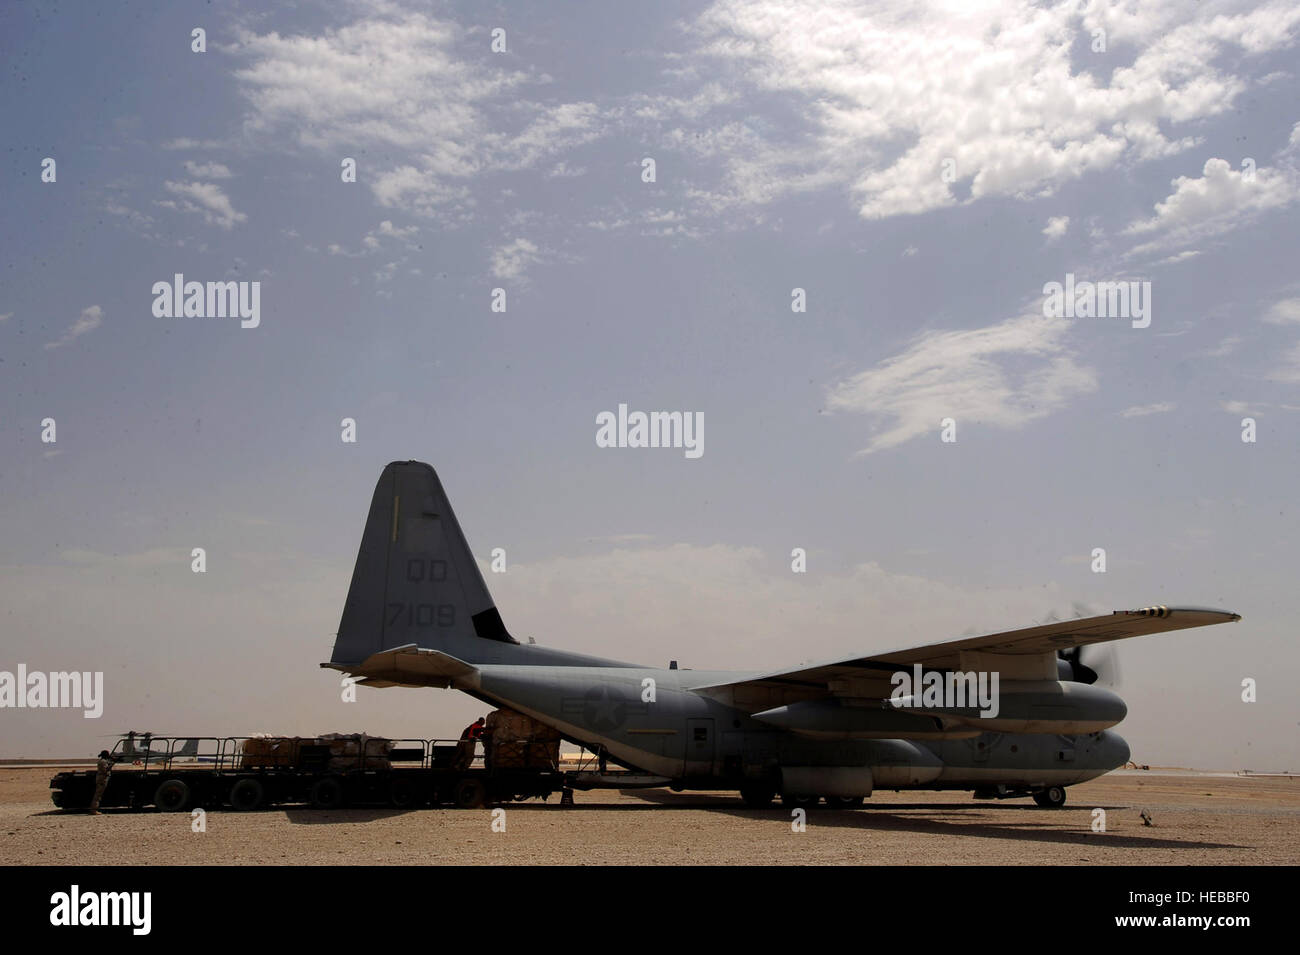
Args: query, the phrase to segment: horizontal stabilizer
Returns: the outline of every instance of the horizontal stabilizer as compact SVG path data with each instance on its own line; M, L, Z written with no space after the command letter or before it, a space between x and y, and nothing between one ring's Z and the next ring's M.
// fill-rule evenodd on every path
M477 684L478 671L476 667L446 653L410 644L374 653L358 664L321 663L321 667L339 670L360 678L365 685L378 687L399 686L426 686L466 688Z

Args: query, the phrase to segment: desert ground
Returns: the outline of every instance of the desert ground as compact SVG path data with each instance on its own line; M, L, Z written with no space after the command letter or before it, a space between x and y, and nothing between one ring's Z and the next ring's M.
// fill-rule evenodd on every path
M0 865L491 864L746 864L969 864L1294 865L1300 862L1300 780L1162 771L1117 773L1069 789L1068 806L1058 810L1039 809L1027 799L976 802L967 793L877 792L861 811L814 810L808 814L806 832L792 832L790 811L779 807L761 811L746 809L734 793L676 793L666 790L578 792L574 807L562 808L557 797L507 805L504 832L493 832L491 810L274 809L248 813L208 812L205 832L192 832L190 815L108 810L100 817L55 810L47 786L54 768L0 769ZM1106 809L1106 832L1092 832L1093 809ZM1140 819L1144 808L1154 825Z

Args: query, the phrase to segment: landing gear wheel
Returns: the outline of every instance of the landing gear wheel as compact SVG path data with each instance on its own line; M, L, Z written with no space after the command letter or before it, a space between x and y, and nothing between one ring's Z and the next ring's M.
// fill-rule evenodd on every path
M342 807L345 801L342 783L337 777L326 776L314 783L309 794L309 802L313 809L337 809Z
M153 801L158 810L165 812L177 812L184 811L189 804L191 793L190 788L186 782L180 779L167 779L156 788Z
M487 795L486 790L482 782L476 779L463 779L457 784L455 792L455 801L458 808L466 809L475 808L483 808L487 802Z
M831 809L840 810L854 810L862 808L864 801L864 796L837 796L835 797L826 797L827 804Z
M741 786L740 795L746 806L752 809L765 809L770 808L776 795L771 788L761 785Z
M250 778L245 778L237 781L230 790L229 801L232 808L238 811L251 811L260 807L264 798L264 788L260 781Z
M1053 786L1034 794L1033 799L1038 806L1046 808L1060 808L1066 803L1065 787Z
M791 808L799 808L810 809L818 805L820 797L817 795L808 795L784 793L781 795L782 805Z

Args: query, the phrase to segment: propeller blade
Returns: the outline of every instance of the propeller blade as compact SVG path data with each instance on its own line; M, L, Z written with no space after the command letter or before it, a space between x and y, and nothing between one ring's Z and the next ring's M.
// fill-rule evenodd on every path
M1058 656L1069 664L1073 681L1085 684L1093 684L1098 681L1099 675L1095 670L1083 663L1081 655L1081 647L1075 647L1068 650L1058 650Z
M1118 650L1112 644L1104 644L1087 647L1087 658L1090 669L1097 674L1097 682L1108 687L1115 687L1119 685L1121 669Z
M1073 681L1090 685L1098 683L1112 688L1118 685L1120 672L1118 652L1111 644L1103 644L1084 647L1075 647L1068 650L1058 650L1058 656L1069 664Z

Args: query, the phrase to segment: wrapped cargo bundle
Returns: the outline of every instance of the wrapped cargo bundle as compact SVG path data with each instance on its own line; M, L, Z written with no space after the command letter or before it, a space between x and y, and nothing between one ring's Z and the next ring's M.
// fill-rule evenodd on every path
M522 740L533 738L539 728L543 730L549 729L525 715L513 710L503 708L491 712L485 719L485 733L495 742L502 742Z
M388 757L394 745L390 739L370 737L365 734L336 734L320 736L318 742L329 745L330 753L328 768L332 771L342 771L354 769L386 770L391 768L391 762Z
M558 731L519 712L503 708L488 714L485 725L489 768L552 768L558 763L560 738Z
M265 736L257 736L244 740L242 751L241 768L271 768L280 767L284 768L296 766L299 759L299 748L302 740L298 738Z
M392 740L370 737L365 734L343 734L333 733L315 737L279 737L261 736L245 739L242 750L241 768L285 768L299 766L303 746L325 746L329 749L328 770L343 771L362 768L362 754L365 769L391 769L391 762L388 757L393 747Z

